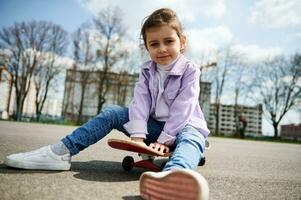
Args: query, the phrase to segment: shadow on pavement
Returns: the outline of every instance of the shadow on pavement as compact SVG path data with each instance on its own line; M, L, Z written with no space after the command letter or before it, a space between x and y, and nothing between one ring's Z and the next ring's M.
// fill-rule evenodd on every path
M141 200L143 199L139 196L125 196L121 198L124 200Z
M134 169L130 172L124 171L122 167L120 162L106 161L92 160L94 161L81 162L83 161L76 161L72 162L70 172L77 172L73 176L76 178L89 181L104 182L116 182L135 181L139 180L139 178L143 170L138 169ZM65 173L70 171L58 171L40 170L36 170L20 169L6 166L3 162L0 165L0 174L37 174L39 173L46 174Z
M82 162L72 162L71 169L71 171L77 172L79 173L74 175L75 178L81 179L89 181L106 182L118 182L131 181L135 181L139 180L140 174L141 176L142 171L138 169L134 169L130 172L127 172L122 169L121 164L120 162L106 161L92 160L94 161Z

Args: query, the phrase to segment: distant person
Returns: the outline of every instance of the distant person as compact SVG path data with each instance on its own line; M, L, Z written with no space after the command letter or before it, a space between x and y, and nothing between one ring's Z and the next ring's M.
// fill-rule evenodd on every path
M209 190L207 182L203 176L195 171L200 160L204 157L205 141L209 133L204 116L199 104L199 80L200 72L198 68L183 55L186 44L186 38L183 33L182 26L173 10L164 8L155 11L146 18L142 26L141 35L146 49L151 59L142 65L139 80L135 87L133 100L128 108L117 106L111 106L106 108L98 115L82 126L76 129L57 143L30 152L14 154L7 157L5 164L12 167L27 169L58 170L69 170L71 165L71 157L100 140L112 131L112 129L116 129L124 133L134 141L139 143L148 144L151 148L163 152L169 152L172 147L174 152L161 173L145 172L140 176L140 189L142 197L148 199L161 199L168 194L168 199L181 199L191 197L195 199L209 199Z
M239 137L243 139L244 139L245 135L245 133L247 125L247 121L245 117L241 116L239 116Z

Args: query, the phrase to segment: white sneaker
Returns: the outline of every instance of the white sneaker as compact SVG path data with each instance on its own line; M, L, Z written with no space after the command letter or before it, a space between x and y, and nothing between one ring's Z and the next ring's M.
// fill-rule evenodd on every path
M22 153L13 154L8 156L7 157L4 163L5 165L16 168L27 169L49 170L69 170L71 165L71 157L69 153L64 155L57 155L53 153L50 147L50 145L43 147L33 151Z
M148 200L152 199L169 200L184 200L182 199L189 200L209 200L209 189L208 184L205 178L200 174L194 171L185 169L183 170L179 170L163 172L146 172L141 175L140 180L140 194L142 198Z

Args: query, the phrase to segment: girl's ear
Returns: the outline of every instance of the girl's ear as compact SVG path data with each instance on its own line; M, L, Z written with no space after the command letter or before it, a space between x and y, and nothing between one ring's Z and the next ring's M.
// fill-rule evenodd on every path
M180 39L180 52L183 53L185 52L186 46L186 36L182 35L182 37Z

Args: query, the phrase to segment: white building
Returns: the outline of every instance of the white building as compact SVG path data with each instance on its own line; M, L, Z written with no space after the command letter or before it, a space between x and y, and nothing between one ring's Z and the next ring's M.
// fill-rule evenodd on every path
M75 121L79 114L80 105L81 101L81 96L84 89L82 112L82 117L81 121L86 121L91 118L97 115L99 87L98 88L99 83L103 76L103 71L88 71L80 70L76 71L69 69L66 73L65 86L62 115L67 119ZM133 95L133 89L138 78L138 74L132 75L125 73L127 72L119 73L107 72L107 76L106 81L108 81L108 91L105 96L106 100L103 107L114 104L125 106L129 105Z
M10 92L10 90L9 77L6 71L2 71L0 81L0 118L5 119L9 118L8 117L13 115L16 110L16 103L15 90L14 86L12 87ZM42 112L42 114L46 115L55 116L61 116L62 109L62 103L61 98L48 97L45 102ZM35 116L35 88L33 82L32 82L30 86L29 90L24 102L23 113L23 117L28 117L30 118ZM9 113L7 113L7 108L9 104Z
M206 120L208 124L209 123L210 115L210 108L211 90L211 83L209 82L202 82L204 81L200 82L200 90L199 101L200 105L205 117L205 121Z
M248 106L238 105L239 115L243 117L246 121L247 123L246 130L245 134L250 135L261 135L262 133L262 107L261 105L253 106ZM225 105L221 104L220 107L219 120L219 133L221 133L225 135L234 135L236 132L236 124L238 119L235 119L235 106L233 105ZM210 114L209 127L212 132L216 131L215 130L216 121L215 116L216 111L215 108L215 104L211 104L210 107Z

